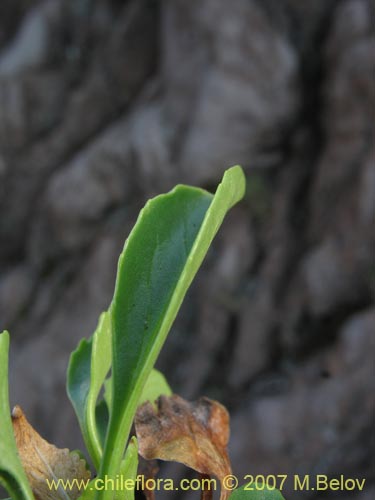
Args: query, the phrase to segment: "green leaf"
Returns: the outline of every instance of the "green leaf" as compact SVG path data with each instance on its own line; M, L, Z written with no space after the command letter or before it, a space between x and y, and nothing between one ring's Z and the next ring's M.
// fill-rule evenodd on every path
M180 185L167 194L159 196L149 201L141 212L120 256L114 298L111 306L112 326L112 359L113 394L109 426L100 474L112 477L118 472L138 402L144 386L189 287L227 211L244 196L245 180L241 167L233 167L227 171L214 196L201 189ZM114 498L110 491L97 493L97 499L108 500Z
M245 485L233 491L228 500L284 500L284 498L278 489L267 489L263 483L256 483L252 482Z
M6 489L10 493L13 500L35 500L25 473L19 459L11 420L9 404L8 375L8 364L9 336L8 332L3 332L0 336L0 482Z
M96 468L98 469L102 455L103 426L96 423L96 405L100 390L111 366L111 339L110 318L109 313L105 312L100 317L97 328L90 340L83 339L76 350L72 353L68 367L67 386L68 395L72 403L79 421L81 430L86 446Z

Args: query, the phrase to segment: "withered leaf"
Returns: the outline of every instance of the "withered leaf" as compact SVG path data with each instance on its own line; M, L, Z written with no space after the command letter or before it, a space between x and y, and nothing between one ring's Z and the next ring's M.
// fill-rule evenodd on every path
M36 500L76 500L82 492L78 489L78 484L74 484L73 488L65 490L61 486L57 489L52 488L47 481L51 481L60 479L65 480L89 480L91 475L89 470L87 470L85 462L77 453L71 452L67 449L59 449L42 438L33 428L27 420L20 407L16 406L12 412L12 421L14 433L20 459L29 481Z
M226 409L219 403L204 397L195 402L189 403L177 395L169 396L160 396L157 401L157 410L148 401L138 408L135 420L136 433L139 443L139 453L146 459L159 459L180 462L202 474L216 477L222 482L225 476L231 474L231 467L227 452L227 446L229 438L229 415ZM225 489L220 497L224 500L229 496L230 492Z

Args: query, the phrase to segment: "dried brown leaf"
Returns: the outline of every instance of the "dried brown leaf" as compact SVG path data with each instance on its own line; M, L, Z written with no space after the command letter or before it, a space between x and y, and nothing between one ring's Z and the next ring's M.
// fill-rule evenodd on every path
M159 459L180 462L202 474L216 477L222 482L225 476L232 473L227 451L227 446L229 438L229 416L227 410L220 404L207 398L200 398L197 402L189 403L177 395L169 396L160 396L157 402L157 409L147 401L137 411L135 422L136 433L139 443L139 452L146 460ZM230 493L223 490L221 498L225 499Z
M85 461L79 457L78 453L72 453L67 449L59 449L42 438L33 428L27 420L20 407L16 406L12 412L12 420L14 433L20 459L29 481L36 500L76 500L82 492L77 485L71 489L65 491L61 486L57 491L48 486L47 479L50 481L59 479L66 480L88 480L91 474L86 468Z

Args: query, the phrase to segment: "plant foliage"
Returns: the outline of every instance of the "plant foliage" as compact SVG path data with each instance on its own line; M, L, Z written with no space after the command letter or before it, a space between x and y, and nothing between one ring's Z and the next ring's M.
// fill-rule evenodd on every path
M241 168L237 166L227 170L215 194L192 186L178 185L172 191L149 200L141 212L120 256L113 299L108 310L102 313L95 331L90 339L83 339L71 356L67 376L67 391L76 413L87 449L98 474L91 484L103 477L116 477L119 473L131 478L136 477L138 462L138 443L135 437L129 438L137 408L146 401L153 403L160 395L171 396L171 391L163 375L153 368L156 360L169 332L188 289L204 258L228 210L244 196L245 178ZM15 500L33 500L33 495L18 457L10 417L8 397L8 333L0 335L0 479ZM134 492L97 491L86 489L79 498L90 500L133 500ZM283 498L273 492L264 496L257 496L240 488L230 498L253 500Z

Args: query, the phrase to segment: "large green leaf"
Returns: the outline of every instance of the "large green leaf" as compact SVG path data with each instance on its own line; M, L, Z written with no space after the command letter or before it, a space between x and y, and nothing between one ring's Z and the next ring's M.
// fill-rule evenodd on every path
M67 391L78 418L81 430L86 446L96 468L100 467L99 466L102 454L102 426L96 422L97 415L96 406L99 393L110 368L111 364L111 326L109 313L105 312L100 317L97 328L90 340L83 339L76 350L72 354L69 363L67 381ZM103 411L101 411L98 416L103 417Z
M18 455L10 414L8 384L8 364L9 336L8 332L3 332L0 336L0 482L7 490L11 495L12 500L35 500Z
M237 489L230 495L229 500L285 500L279 490L275 489L262 488L266 486L262 483L255 484L257 483L252 482Z
M114 477L118 472L136 409L142 390L174 320L184 297L227 211L244 196L245 180L241 167L233 167L227 171L214 196L201 189L180 185L167 194L159 196L149 201L141 212L135 226L126 242L119 260L115 293L111 307L112 327L112 361L113 395L109 426L100 474ZM113 494L109 491L97 493L97 499L113 500Z

